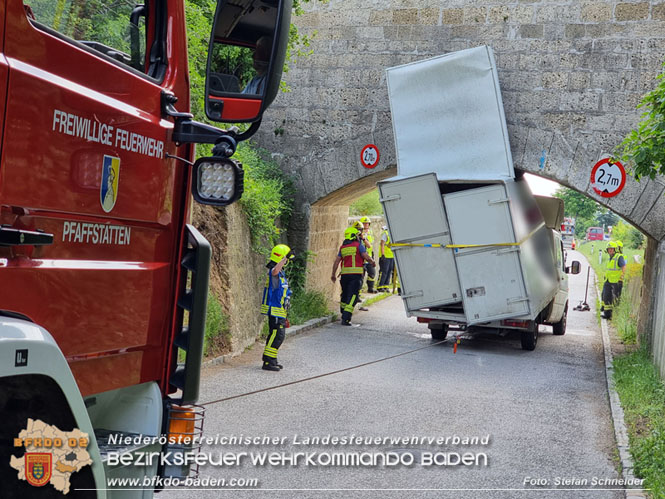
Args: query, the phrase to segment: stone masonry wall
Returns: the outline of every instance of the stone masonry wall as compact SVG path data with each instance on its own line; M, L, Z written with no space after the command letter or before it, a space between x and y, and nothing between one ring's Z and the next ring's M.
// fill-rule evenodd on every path
M306 14L293 20L303 33L314 35L313 54L292 64L285 78L292 92L280 94L264 117L257 141L280 159L283 169L296 178L298 190L290 244L297 248L313 248L322 255L328 250L310 245L309 232L319 232L315 205L323 204L340 216L352 193L359 195L371 189L377 178L393 175L396 163L385 76L385 68L483 44L490 45L495 51L514 164L517 168L551 179L586 194L612 209L656 241L665 239L665 183L662 179L635 181L630 176L622 193L608 200L600 198L589 188L591 166L610 152L637 123L640 112L635 109L643 94L653 88L665 57L665 1L537 0L330 0L325 4L315 0L305 5ZM359 163L360 149L369 142L378 145L382 155L375 170L365 170ZM665 294L654 299L651 318L664 314ZM648 267L646 281L655 282L655 267Z
M376 172L395 167L395 157L385 78L385 68L483 44L492 45L496 56L515 167L552 179L596 198L658 240L665 236L665 201L663 180L628 181L623 193L607 202L590 191L589 176L592 165L611 150L636 123L639 115L635 108L642 95L653 87L665 56L665 3L661 1L642 2L558 0L482 1L381 0L330 0L326 5L316 1L306 5L307 14L293 19L303 33L316 34L312 46L313 54L294 63L285 78L292 91L280 95L265 116L257 140L281 159L284 169L297 178L301 193L296 201L301 208L344 190L347 185L372 173L359 165L360 148L369 142L380 146L381 160Z

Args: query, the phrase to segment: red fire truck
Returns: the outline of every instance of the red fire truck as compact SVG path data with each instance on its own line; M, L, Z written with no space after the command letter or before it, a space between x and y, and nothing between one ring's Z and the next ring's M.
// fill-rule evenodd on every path
M140 466L110 465L108 453L157 451L183 453L191 449L192 439L163 439L163 435L191 435L202 426L202 413L193 406L198 394L211 246L189 222L190 191L199 202L222 206L235 201L242 193L242 169L232 158L237 143L257 131L262 114L278 91L290 24L291 0L248 0L234 3L219 0L210 39L206 79L206 114L211 121L252 124L244 132L235 127L225 130L195 121L189 111L190 94L184 0L159 0L138 4L92 0L8 0L0 4L0 125L2 130L0 176L0 472L3 497L61 497L63 492L52 486L33 486L52 472L66 474L71 497L115 497L106 480L112 477L183 478L189 473L189 465L153 462ZM66 432L76 429L89 435L87 448L92 464L72 472L69 463L47 461L54 450L43 443L40 451L16 441L31 419ZM193 162L195 143L216 143L213 156ZM133 487L142 491L122 491L122 497L149 497L160 481ZM42 464L28 465L28 452L41 453ZM23 476L9 461L24 460Z

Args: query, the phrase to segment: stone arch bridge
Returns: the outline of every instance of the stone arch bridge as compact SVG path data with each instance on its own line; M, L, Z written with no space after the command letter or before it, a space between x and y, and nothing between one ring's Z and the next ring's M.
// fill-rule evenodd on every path
M595 196L589 185L591 165L610 152L636 124L640 113L635 109L643 94L655 86L665 58L665 2L660 1L540 0L452 0L330 0L325 4L314 0L305 6L307 13L293 19L301 32L313 36L311 55L295 60L285 78L292 91L280 95L264 118L257 142L276 156L285 171L297 179L298 192L289 241L294 247L318 253L309 284L330 293L329 267L348 215L348 203L374 187L376 181L395 174L395 155L385 76L385 68L484 44L494 48L515 168L554 180L590 196L635 225L650 238L646 266L652 270L659 265L659 244L665 237L665 181L660 178L638 182L629 179L621 194L608 200ZM366 170L359 163L360 149L367 143L375 143L381 150L380 164L373 170ZM650 318L651 329L664 329L665 319L646 299L644 319ZM659 296L665 296L665 278L652 271L645 273L645 289L662 289ZM665 352L665 333L660 347Z

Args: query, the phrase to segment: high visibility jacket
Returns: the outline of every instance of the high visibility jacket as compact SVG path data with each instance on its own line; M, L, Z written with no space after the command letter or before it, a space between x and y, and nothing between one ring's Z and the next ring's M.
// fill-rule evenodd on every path
M367 254L371 257L373 254L373 250L374 238L370 232L369 232L365 234L365 238L368 244L366 246L366 250Z
M384 252L383 256L387 258L394 258L394 254L389 246L391 242L390 237L387 230L384 230L383 234L384 233L387 239L384 244Z
M340 248L340 251L342 259L341 264L341 275L352 274L363 274L363 265L364 261L360 253L359 248L360 244L358 240L343 244Z
M279 272L278 276L276 276L279 280L279 285L276 289L271 286L271 271L269 270L264 289L261 307L261 313L265 315L270 315L276 317L286 318L287 313L285 305L286 300L290 297L291 291L289 288L288 283L283 272Z
M606 280L611 283L615 283L619 282L622 275L622 271L618 264L619 256L616 252L609 260L606 267L605 276Z

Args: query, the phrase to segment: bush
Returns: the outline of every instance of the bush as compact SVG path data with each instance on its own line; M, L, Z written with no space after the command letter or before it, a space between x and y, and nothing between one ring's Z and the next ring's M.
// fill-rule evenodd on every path
M293 209L294 189L292 181L282 171L276 162L266 159L266 155L263 151L253 147L249 144L241 143L235 157L242 163L245 172L244 187L244 193L240 202L247 216L248 223L251 231L252 249L258 253L268 253L277 242L281 232L279 226L287 226Z
M623 221L619 221L612 229L612 241L620 240L626 248L636 249L640 247L644 241L644 237L642 233L631 225L628 224Z
M291 307L289 311L289 322L294 325L302 324L310 319L330 315L326 298L321 292L300 290L292 296Z

